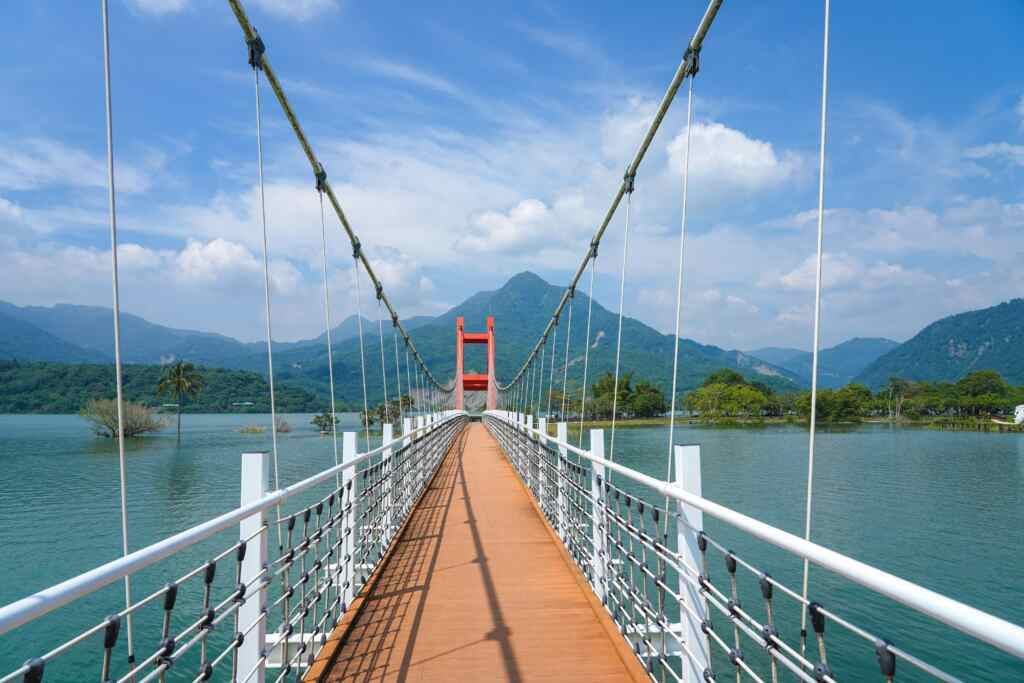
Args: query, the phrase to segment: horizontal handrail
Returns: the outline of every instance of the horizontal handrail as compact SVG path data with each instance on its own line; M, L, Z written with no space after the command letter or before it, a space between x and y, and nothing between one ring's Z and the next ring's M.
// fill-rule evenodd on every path
M644 474L610 460L593 456L590 452L558 440L536 429L516 422L504 411L487 411L487 416L504 421L525 432L545 439L546 443L566 449L587 460L605 467L674 500L690 505L738 529L794 554L856 583L1020 658L1024 658L1024 628L909 581L772 526L686 491L675 485Z
M0 608L0 635L95 591L119 579L132 574L235 525L244 519L275 507L287 499L314 487L388 449L398 447L406 439L446 424L465 415L465 411L445 411L440 420L415 427L408 433L376 448L294 484L269 493L264 497L185 530L117 559L30 595Z

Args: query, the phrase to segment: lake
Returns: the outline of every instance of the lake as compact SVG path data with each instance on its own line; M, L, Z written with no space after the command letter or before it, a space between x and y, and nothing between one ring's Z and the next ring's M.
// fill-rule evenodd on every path
M812 537L814 541L1017 623L1024 623L1024 542L1024 435L959 432L867 425L822 430L818 441ZM78 416L0 416L0 547L3 551L2 605L121 555L117 452L112 441L94 438ZM238 506L240 453L270 448L270 434L240 434L241 427L269 422L261 415L185 415L180 445L171 429L128 444L129 536L133 550ZM676 442L702 445L704 497L794 533L802 534L807 448L807 432L800 427L724 428L683 426ZM851 621L968 680L1024 680L1024 667L1013 659L820 570L812 570L810 596ZM0 676L113 611L124 601L120 583L0 638ZM320 437L307 415L286 415L294 431L278 437L282 485L298 481L333 464L332 440ZM796 590L800 590L800 561L710 520L707 533ZM660 478L665 476L667 427L620 429L614 459ZM872 646L830 626L828 638L832 666L842 680L879 679ZM137 579L136 598L202 561L226 542L220 539L142 573ZM62 667L47 668L46 681L93 680L99 644L76 647ZM764 613L754 577L739 570L743 604L759 619ZM799 611L778 597L778 628L790 642L799 629ZM896 680L927 680L901 661ZM712 553L712 575L717 581L726 577L720 556ZM731 665L717 663L720 679L732 679ZM357 429L356 415L345 415L341 427ZM169 680L183 680L195 673L172 670ZM75 666L90 667L87 677L70 673Z

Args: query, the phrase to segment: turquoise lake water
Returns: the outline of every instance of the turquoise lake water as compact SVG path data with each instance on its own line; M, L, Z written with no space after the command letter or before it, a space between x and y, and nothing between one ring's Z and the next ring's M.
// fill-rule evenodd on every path
M1024 435L950 432L873 425L822 431L818 442L812 536L815 541L1016 623L1024 621ZM0 547L3 551L2 605L120 556L120 535L117 453L111 441L94 438L76 416L0 416ZM269 449L270 434L242 435L240 427L268 421L263 415L185 415L180 446L171 430L128 444L129 538L135 549L238 506L240 452ZM802 534L807 438L802 428L725 429L687 426L678 431L677 442L702 445L704 497L797 534ZM854 623L967 680L999 681L1024 680L1024 664L821 570L812 570L810 596ZM124 599L120 583L0 638L0 676L116 610ZM294 431L279 437L281 484L293 483L334 463L331 441L320 437L305 415L289 415ZM708 519L707 533L798 591L801 561ZM661 478L665 476L666 428L620 429L614 459ZM872 646L829 626L828 640L831 665L841 680L880 680ZM136 580L136 597L200 563L230 542L230 533L141 573ZM63 664L47 669L46 681L97 680L99 644L86 643L61 658ZM764 614L755 578L739 570L742 603L759 619ZM799 629L799 610L777 597L779 630L790 642ZM896 680L929 680L900 662ZM727 578L720 556L711 554L714 580ZM731 665L716 662L720 680L732 679ZM182 681L195 673L175 669L168 678ZM344 419L343 428L357 428L352 414ZM756 658L749 643L743 651Z

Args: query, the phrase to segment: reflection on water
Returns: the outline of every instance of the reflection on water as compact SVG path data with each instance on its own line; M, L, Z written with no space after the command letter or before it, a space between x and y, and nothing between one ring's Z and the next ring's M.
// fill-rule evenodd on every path
M1024 602L1019 599L1024 572L1024 435L929 431L874 425L821 431L817 449L813 536L816 541L1018 623L1024 623ZM0 603L6 603L119 556L120 550L118 459L114 442L94 437L78 416L0 416L0 547L4 548L4 581L0 581ZM185 415L180 446L172 430L126 442L130 547L138 548L237 506L239 499L239 456L243 451L270 450L270 433L242 434L241 427L270 420L258 415ZM801 534L808 434L798 426L732 429L687 426L677 431L677 442L702 445L704 496L794 533ZM1023 680L1024 670L1019 663L819 570L812 571L811 595L850 619L971 680ZM0 639L0 675L45 647L101 619L122 599L117 585ZM307 415L288 415L293 432L278 436L281 485L296 482L333 464L332 439L320 437ZM615 460L663 479L666 472L667 428L622 429L616 436ZM789 585L799 587L800 561L708 520L709 533ZM877 679L878 671L871 648L833 629L828 633L834 670L846 672L845 680ZM208 557L201 547L139 576L139 590L156 586ZM741 598L759 618L761 603L754 578L740 574ZM799 611L779 605L780 632L792 641L799 627ZM92 672L93 648L69 655ZM47 667L47 681L78 681L77 677ZM726 576L720 557L712 556L712 575ZM342 429L359 429L356 415L343 417ZM922 680L901 663L899 680ZM172 670L169 680L186 680L190 672ZM731 665L719 661L715 668L731 677ZM758 656L750 645L744 649L752 659Z

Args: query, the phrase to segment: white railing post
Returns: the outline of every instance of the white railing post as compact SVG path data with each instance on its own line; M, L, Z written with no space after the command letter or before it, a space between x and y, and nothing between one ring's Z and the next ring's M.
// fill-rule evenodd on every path
M259 683L265 683L265 663L260 663L266 640L266 619L262 618L267 603L266 582L260 581L248 590L247 600L239 607L239 628L243 631L253 624L257 624L246 636L238 651L238 670L240 679L256 668L255 673L249 680ZM271 533L268 529L251 539L267 521L267 514L263 512L240 520L240 539L248 539L241 570L241 582L246 585L253 581L268 565L268 537ZM268 493L269 467L269 454L265 452L242 453L241 466L241 506L257 501Z
M403 430L403 445L408 446L411 440L410 434L412 430L413 421L411 417L405 417L402 424Z
M382 451L382 469L386 477L386 488L384 494L384 513L382 519L383 528L382 543L386 548L390 540L392 531L393 508L393 486L394 474L391 470L392 449L387 448ZM393 439L393 426L390 422L382 426L382 444L389 444Z
M343 594L343 601L346 608L351 605L355 592L356 565L355 550L355 541L358 530L357 524L358 510L358 483L355 477L355 467L350 467L342 471L342 483L343 491L348 491L347 499L351 506L349 514L343 518L351 521L351 527L346 535L343 528L344 539L343 548L339 561L346 564L342 572L343 582L347 579L348 585ZM343 432L343 464L355 459L357 455L357 432Z
M604 466L596 462L592 462L591 485L592 511L592 564L593 586L595 592L603 604L608 608L606 590L607 550L605 546L605 535L604 531L605 517L604 494L602 488L606 473ZM603 429L590 429L590 454L596 458L604 459L604 436Z
M686 580L681 572L679 578L679 594L692 610L680 609L683 641L696 658L683 657L684 680L694 682L703 681L703 671L709 667L709 642L701 627L701 621L707 619L707 606L698 589L691 581ZM700 572L703 565L696 534L703 529L703 513L695 507L678 502L677 547L682 563ZM675 445L674 450L674 483L688 493L701 497L701 458L699 445Z
M556 518L557 530L565 544L568 539L568 535L565 522L567 518L563 510L565 506L565 498L563 484L563 480L565 475L564 460L567 455L567 450L564 444L567 443L567 422L557 422L557 439L560 443L558 448L559 452L559 457L557 465L557 503Z

